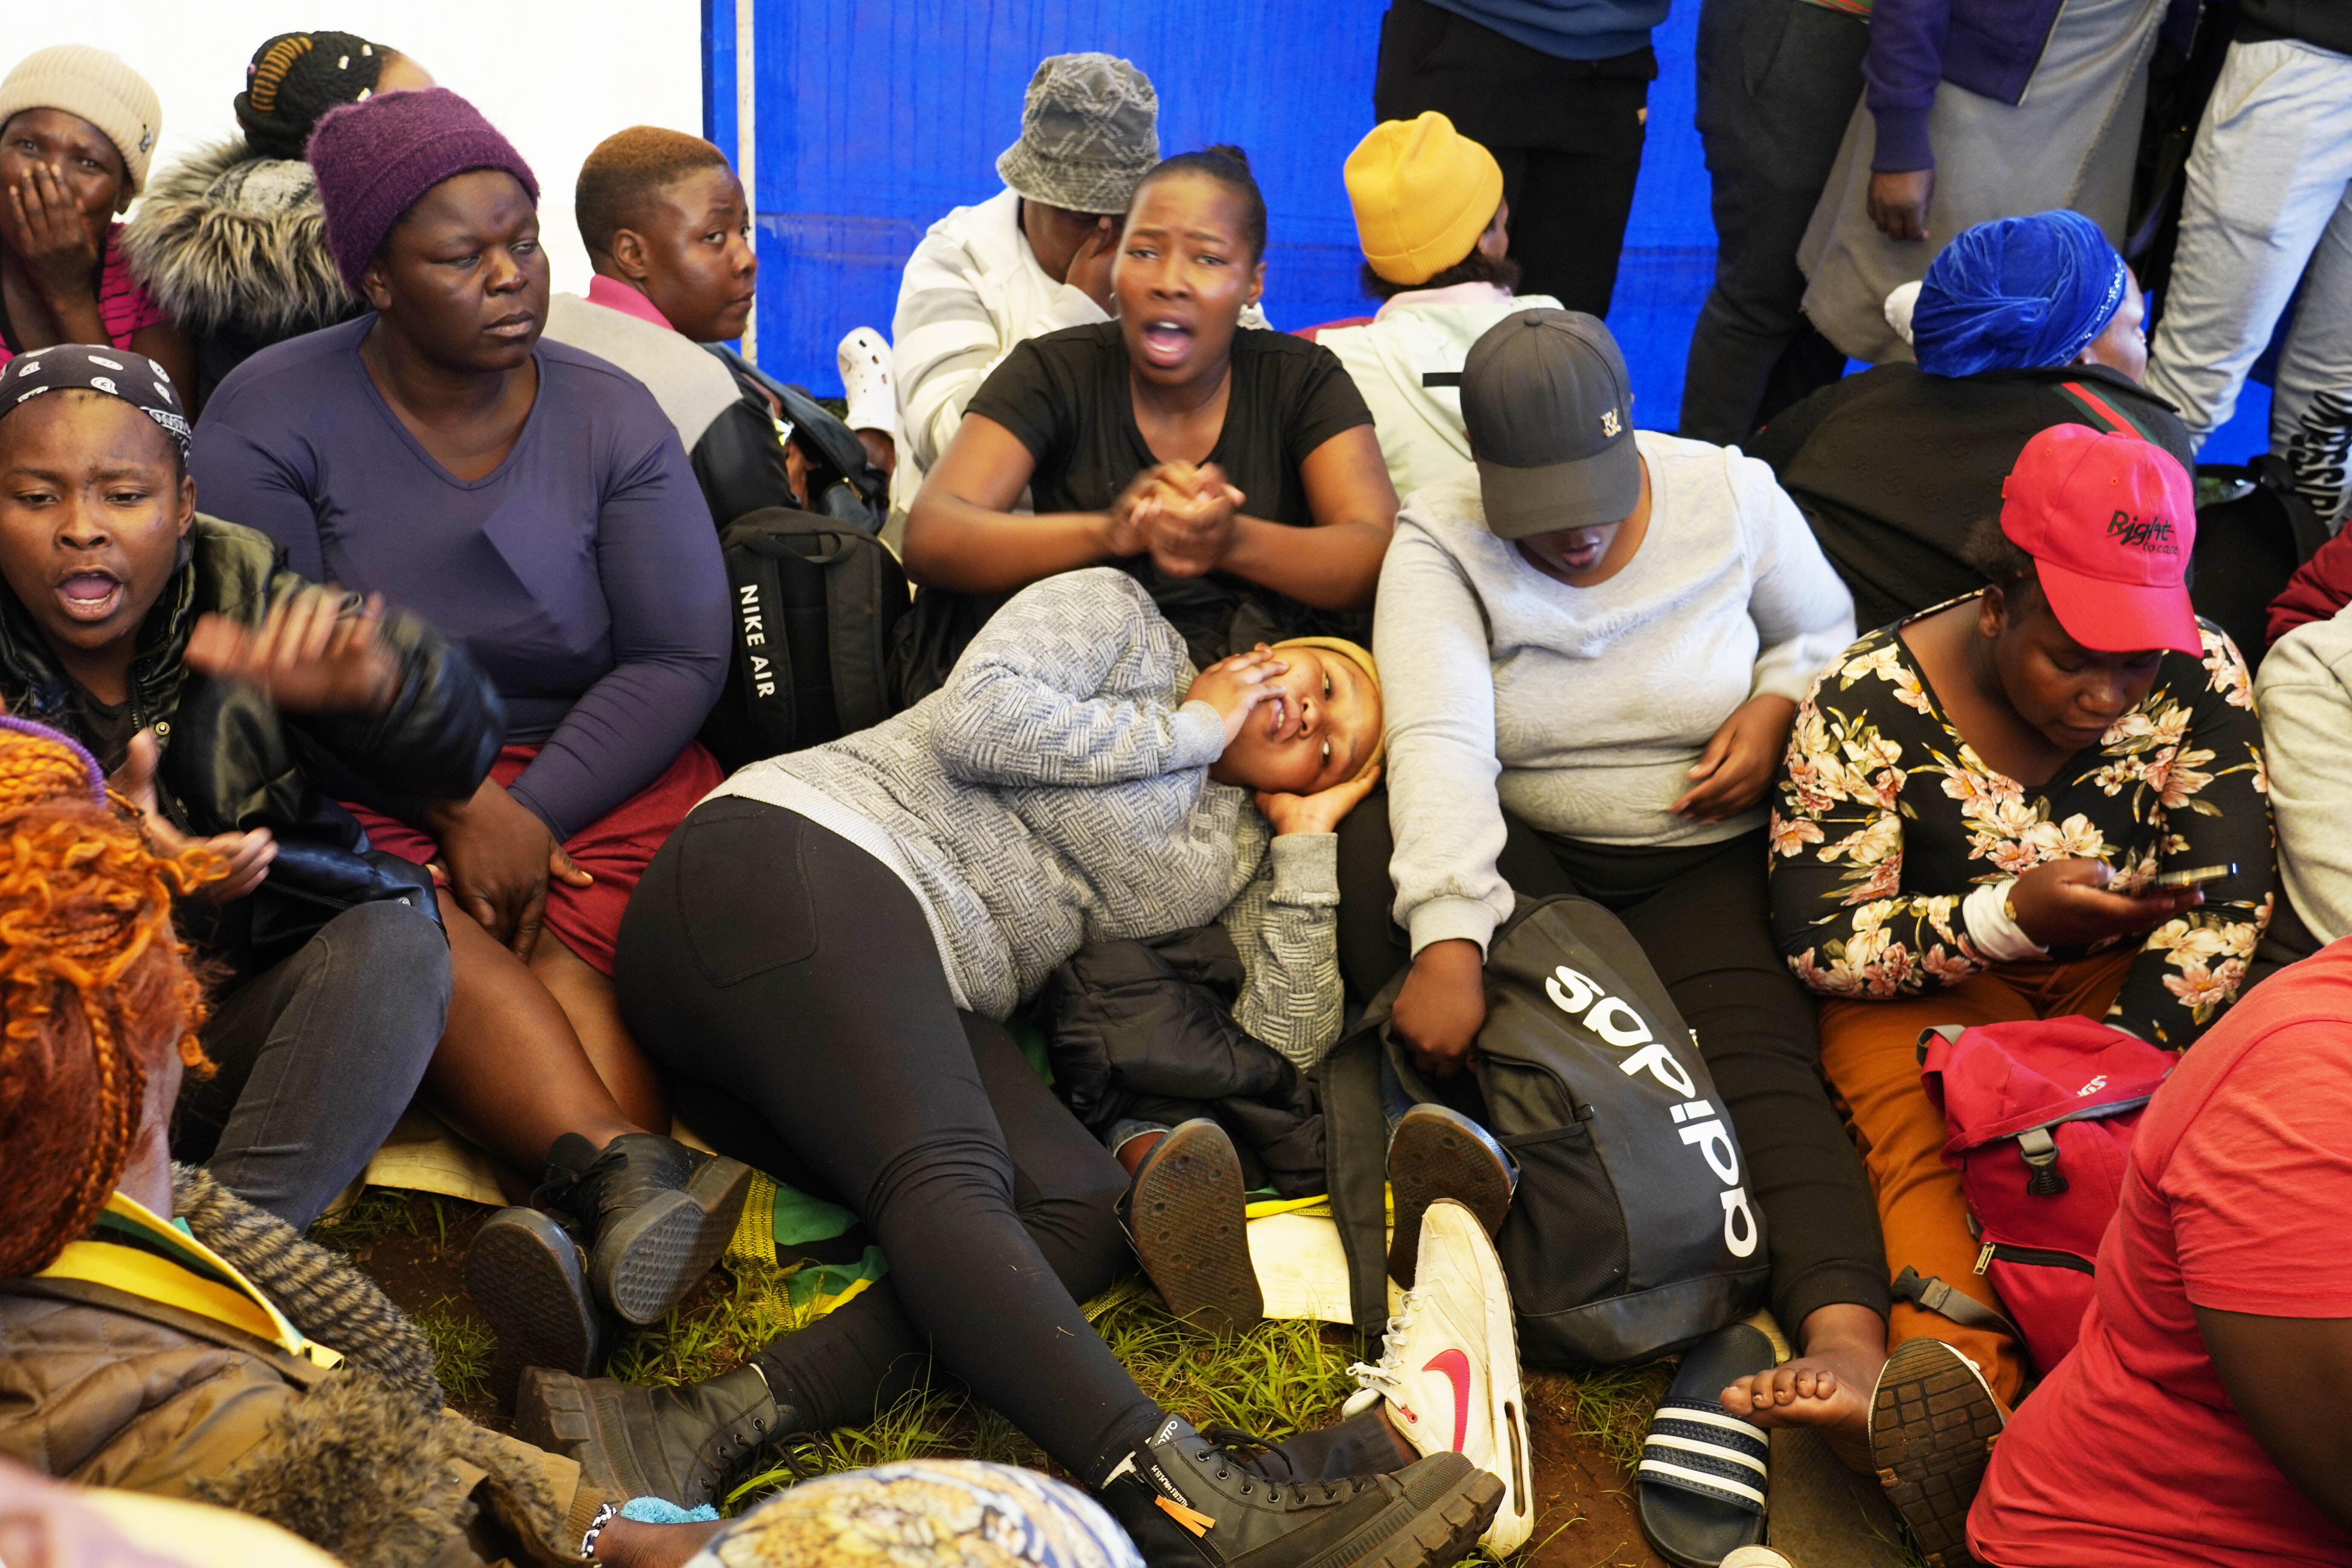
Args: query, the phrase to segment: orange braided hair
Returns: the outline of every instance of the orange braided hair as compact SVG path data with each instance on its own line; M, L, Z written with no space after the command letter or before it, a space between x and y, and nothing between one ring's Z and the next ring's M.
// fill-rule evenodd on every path
M249 96L254 109L263 116L274 112L277 92L294 62L313 47L314 40L306 33L283 37L268 47L261 59L249 72Z
M142 1123L149 1066L168 1044L190 1071L210 1072L195 1032L205 1014L202 990L171 924L172 900L215 874L216 858L202 849L167 858L152 849L136 817L95 797L89 755L61 736L14 720L0 721L0 1279L37 1271L90 1225L121 1178Z

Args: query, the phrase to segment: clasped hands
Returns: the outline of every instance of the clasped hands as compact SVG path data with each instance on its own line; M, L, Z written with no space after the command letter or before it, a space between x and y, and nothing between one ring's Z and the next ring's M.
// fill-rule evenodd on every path
M1217 569L1233 544L1244 494L1229 483L1219 465L1168 462L1142 470L1113 503L1105 520L1105 545L1112 557L1126 558L1148 552L1160 571L1172 577L1197 577Z

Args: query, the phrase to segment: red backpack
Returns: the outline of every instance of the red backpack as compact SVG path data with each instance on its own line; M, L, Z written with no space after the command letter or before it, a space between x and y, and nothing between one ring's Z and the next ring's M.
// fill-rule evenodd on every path
M1959 1321L2000 1327L2021 1338L2044 1376L2074 1345L2095 1285L2094 1258L2118 1204L2130 1142L2141 1111L2177 1060L2172 1054L2087 1017L2064 1017L1926 1031L1920 1042L1924 1088L1947 1118L1946 1162L1958 1170L1980 1247L1975 1267L2008 1309L2008 1321L1936 1279L1923 1279L1908 1268L1895 1282L1895 1293Z

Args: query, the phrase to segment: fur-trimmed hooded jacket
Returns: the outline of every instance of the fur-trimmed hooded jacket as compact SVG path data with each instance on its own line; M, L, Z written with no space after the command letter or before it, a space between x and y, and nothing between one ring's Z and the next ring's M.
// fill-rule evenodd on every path
M345 287L326 244L323 212L310 167L302 161L257 158L240 139L206 147L153 176L121 241L131 268L152 297L195 342L198 355L195 412L229 371L263 347L355 317L366 309Z
M342 1352L344 1365L327 1371L223 1324L126 1292L71 1279L0 1280L0 1454L61 1480L193 1499L268 1519L355 1568L464 1568L519 1549L530 1563L576 1562L577 1543L606 1496L583 1480L575 1462L479 1427L444 1409L429 1346L381 1290L340 1257L305 1240L282 1222L231 1195L200 1170L175 1168L174 1207L195 1236L269 1297L305 1336Z

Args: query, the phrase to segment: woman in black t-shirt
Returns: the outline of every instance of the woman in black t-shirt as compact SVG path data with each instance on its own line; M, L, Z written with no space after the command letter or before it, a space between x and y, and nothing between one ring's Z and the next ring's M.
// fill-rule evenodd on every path
M1050 574L1107 562L1140 578L1202 665L1262 640L1347 630L1370 605L1397 506L1366 406L1339 362L1325 349L1283 333L1238 328L1239 313L1263 291L1265 208L1239 151L1222 148L1170 158L1145 177L1131 199L1113 280L1118 319L1023 342L983 384L910 510L903 552L910 577L932 590L999 596ZM1035 515L1012 511L1028 490Z

